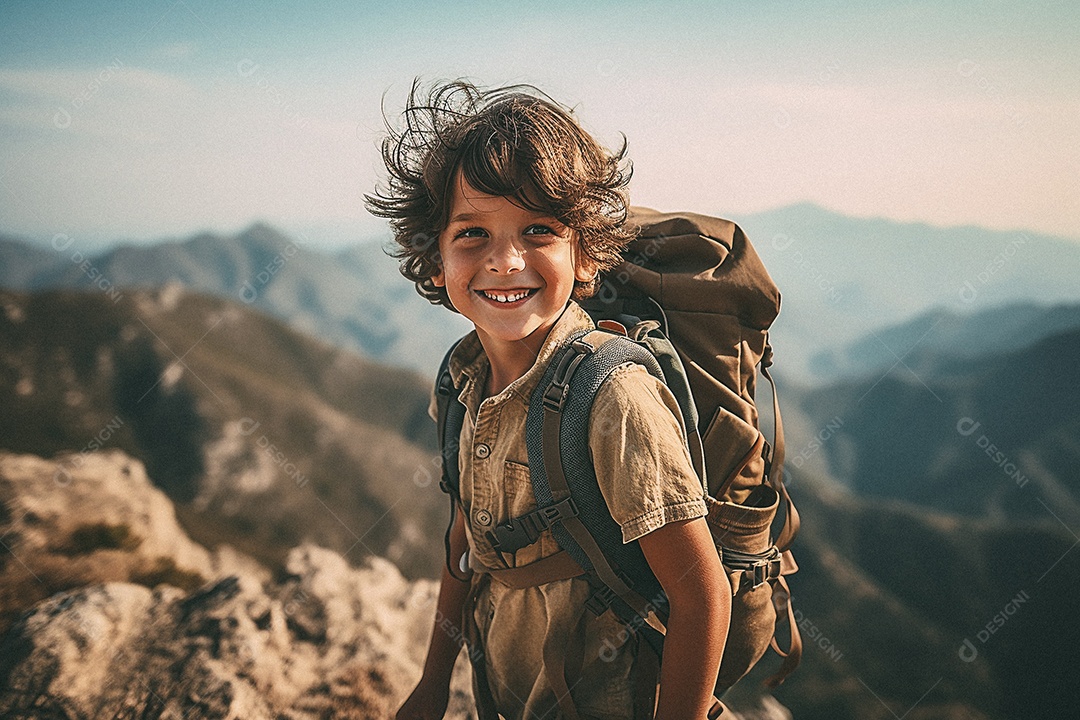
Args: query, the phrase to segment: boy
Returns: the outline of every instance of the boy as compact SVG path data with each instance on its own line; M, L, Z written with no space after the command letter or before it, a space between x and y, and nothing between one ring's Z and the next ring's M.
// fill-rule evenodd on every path
M651 695L634 691L652 680L643 644L608 611L596 616L582 609L592 590L584 579L571 573L523 588L505 580L508 568L558 565L561 551L550 532L513 554L496 552L485 536L495 525L535 509L523 431L529 398L551 359L569 335L593 323L574 301L595 292L598 274L614 267L630 234L624 227L630 171L621 168L627 147L610 154L582 129L570 113L528 85L483 91L459 80L436 88L421 102L414 82L402 133L391 129L382 151L390 176L389 192L366 197L372 213L392 219L402 271L426 298L465 315L476 327L451 355L450 370L467 413L460 440L460 512L450 534L450 558L461 561L462 579L448 567L443 573L438 603L439 617L460 619L474 659L474 692L481 718L652 718ZM670 602L656 716L667 720L706 717L730 621L730 591L705 521L704 490L691 465L677 403L664 385L634 363L615 370L597 394L590 421L590 449L600 487L626 542L637 541ZM456 633L435 627L422 677L397 718L442 718L447 705L449 680L458 651Z

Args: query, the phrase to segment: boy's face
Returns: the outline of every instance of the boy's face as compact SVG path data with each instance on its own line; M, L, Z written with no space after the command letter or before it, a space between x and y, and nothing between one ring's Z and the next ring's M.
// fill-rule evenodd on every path
M580 261L576 233L552 216L523 208L505 197L488 195L472 188L459 171L455 179L448 226L439 235L441 270L433 279L434 285L445 287L454 308L474 323L482 342L490 354L493 343L513 343L523 341L536 352L571 297L575 279L586 282L595 275L588 263Z

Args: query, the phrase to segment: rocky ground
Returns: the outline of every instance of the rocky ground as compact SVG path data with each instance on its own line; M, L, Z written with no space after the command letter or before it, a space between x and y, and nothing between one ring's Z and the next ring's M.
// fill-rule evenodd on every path
M388 718L417 678L431 626L437 589L433 581L407 581L390 562L373 557L355 569L334 552L306 544L290 552L283 577L276 577L225 547L213 554L190 541L179 527L166 496L150 484L140 463L119 452L61 456L55 462L25 455L0 454L0 541L7 547L0 559L3 610L10 626L0 643L0 716L14 718ZM470 701L466 663L459 663L448 717L467 718Z
M418 678L435 611L437 584L429 580L408 581L389 560L369 556L356 568L335 552L308 544L292 549L279 576L225 546L211 552L191 541L177 523L171 502L148 481L143 465L118 450L63 455L51 460L0 452L0 607L6 632L0 639L0 718L219 718L291 720L322 718L390 718ZM461 657L456 670L447 718L472 718L467 662ZM758 709L739 716L747 720L781 720L792 716L768 698Z

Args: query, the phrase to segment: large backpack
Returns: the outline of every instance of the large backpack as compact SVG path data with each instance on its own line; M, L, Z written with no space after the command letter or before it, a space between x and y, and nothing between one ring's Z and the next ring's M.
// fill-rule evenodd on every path
M728 221L691 213L664 213L632 207L629 222L639 228L619 267L604 276L597 295L581 303L597 323L599 330L578 332L556 354L530 400L525 433L537 510L494 527L488 538L497 550L510 553L535 541L549 527L560 546L580 567L595 590L587 607L598 614L609 608L660 655L668 601L636 542L622 544L620 528L608 512L591 465L587 432L594 394L612 370L631 359L668 385L680 405L693 462L707 490L707 522L733 588L731 623L716 687L717 699L756 664L770 644L785 660L766 684L776 686L799 664L801 642L784 576L797 570L789 549L800 520L782 481L783 432L776 392L772 386L774 437L770 444L760 430L755 399L757 368L771 384L772 353L766 333L780 310L780 294L740 227ZM436 384L443 465L442 488L450 494L452 510L458 503L457 443L465 413L448 372L448 352ZM779 620L787 620L791 642L785 653L776 642ZM784 505L783 524L774 541L772 529L780 505Z

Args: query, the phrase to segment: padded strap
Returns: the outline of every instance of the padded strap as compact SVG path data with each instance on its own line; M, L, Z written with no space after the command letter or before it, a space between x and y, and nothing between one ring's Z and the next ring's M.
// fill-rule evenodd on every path
M466 409L458 399L458 389L454 384L449 368L451 356L460 343L460 338L451 347L443 357L436 380L437 433L440 446L441 466L440 488L449 495L450 501L449 519L444 538L444 552L445 564L451 576L460 581L468 581L468 574L459 576L456 564L451 557L450 537L456 518L456 514L460 500L459 491L460 479L458 457L461 430L463 426Z
M595 539L578 516L574 515L557 521L564 527L588 558L600 580L652 628L661 634L665 633L665 627L648 602L632 589L610 564ZM559 502L572 496L563 468L561 446L562 403L545 402L543 420L543 454L548 484L555 501ZM617 336L601 332L587 334L584 342L579 341L572 343L555 374L555 379L545 396L565 398L573 373L585 355L596 350L592 345L587 344L588 339L600 343Z

